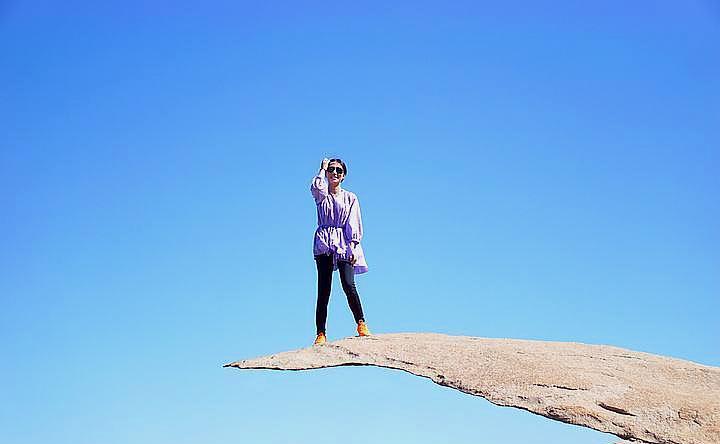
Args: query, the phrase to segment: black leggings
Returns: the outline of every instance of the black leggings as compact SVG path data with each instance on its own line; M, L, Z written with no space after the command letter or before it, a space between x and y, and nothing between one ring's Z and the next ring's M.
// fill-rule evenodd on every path
M316 309L316 323L317 333L324 333L326 329L327 308L331 291L333 264L333 257L330 255L316 255L315 259L318 272L318 295ZM343 289L347 297L348 303L355 319L356 323L364 319L361 303L354 280L354 270L353 265L345 261L338 261L338 269L340 273L341 281Z

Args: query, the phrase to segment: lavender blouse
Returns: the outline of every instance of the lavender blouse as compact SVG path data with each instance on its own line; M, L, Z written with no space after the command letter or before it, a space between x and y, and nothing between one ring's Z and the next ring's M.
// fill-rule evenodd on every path
M314 234L313 255L328 254L333 255L333 270L337 270L337 260L349 261L353 253L357 259L354 265L354 273L359 274L367 272L368 268L360 242L362 238L363 232L359 202L356 195L349 191L341 189L339 194L335 195L328 192L328 184L323 170L312 180L310 189L317 205L318 227Z

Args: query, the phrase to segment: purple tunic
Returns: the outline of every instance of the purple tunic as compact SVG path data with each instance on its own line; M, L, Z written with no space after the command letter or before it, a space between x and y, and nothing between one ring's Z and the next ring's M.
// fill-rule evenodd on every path
M327 179L322 171L312 179L310 190L316 202L318 219L318 227L315 232L313 246L313 255L332 254L333 258L333 270L337 270L337 260L344 260L348 261L353 253L357 260L354 266L354 272L358 274L365 273L368 269L363 250L360 243L363 233L359 202L356 195L349 191L341 189L338 195L329 193Z

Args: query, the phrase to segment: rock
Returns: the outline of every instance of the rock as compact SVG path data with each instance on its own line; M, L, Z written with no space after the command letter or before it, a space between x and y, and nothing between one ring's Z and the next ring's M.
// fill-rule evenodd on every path
M628 350L611 346L508 339L494 339L426 333L400 333L348 338L313 347L230 363L224 366L246 369L302 370L341 366L369 365L403 370L472 395L480 396L497 405L516 407L562 422L584 426L629 440L668 444L720 444L720 368L701 365L687 361Z

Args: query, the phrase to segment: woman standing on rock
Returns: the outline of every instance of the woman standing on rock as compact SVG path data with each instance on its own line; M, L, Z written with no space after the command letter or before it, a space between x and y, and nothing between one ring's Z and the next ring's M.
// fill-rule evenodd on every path
M318 225L314 235L313 250L318 273L318 295L316 309L316 321L317 335L314 345L320 345L326 342L326 331L327 308L331 291L332 276L333 270L339 270L342 286L357 325L358 336L368 336L370 333L365 323L362 307L354 280L354 274L367 273L368 269L360 243L363 232L359 202L355 194L340 187L347 174L347 167L341 159L331 159L323 158L318 174L313 178L310 189L317 207Z

